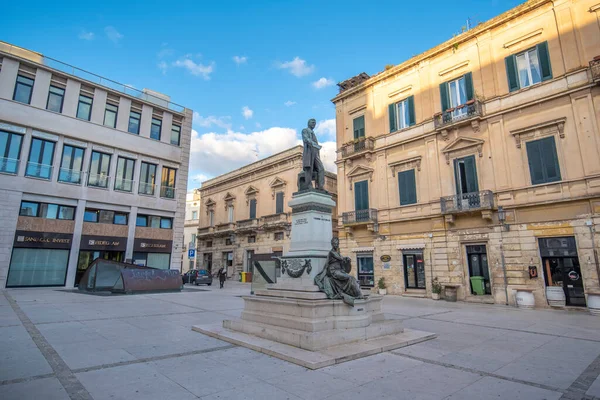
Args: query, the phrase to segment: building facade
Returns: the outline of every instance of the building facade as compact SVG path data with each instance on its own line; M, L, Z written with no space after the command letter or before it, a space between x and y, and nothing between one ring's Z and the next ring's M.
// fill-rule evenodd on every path
M388 293L420 297L430 296L434 278L444 286L457 288L458 298L466 301L515 304L515 289L533 289L536 306L547 306L547 296L562 292L567 305L586 306L586 293L599 289L598 252L600 241L596 232L600 224L600 52L600 7L595 0L531 0L438 46L371 77L364 73L340 83L340 92L332 101L336 105L339 227L343 254L354 259L358 277L364 286L374 286L383 276Z
M198 231L201 199L199 189L195 189L191 192L187 193L185 211L184 232L183 249L186 251L183 257L182 272L184 272L194 268L196 264L196 239ZM188 251L193 249L193 255Z
M252 272L250 261L255 254L281 255L289 249L291 228L291 209L288 205L293 193L297 191L298 174L302 171L302 146L297 146L202 183L201 192L200 224L197 239L197 267L215 271L223 266L227 267L229 277L237 278L240 272ZM336 201L336 175L326 171L325 182L325 189L330 192Z
M52 286L74 287L94 258L102 258L162 268L181 269L183 228L191 129L192 111L169 101L169 97L146 89L140 91L31 51L0 42L0 213L3 229L0 239L0 278L3 287Z

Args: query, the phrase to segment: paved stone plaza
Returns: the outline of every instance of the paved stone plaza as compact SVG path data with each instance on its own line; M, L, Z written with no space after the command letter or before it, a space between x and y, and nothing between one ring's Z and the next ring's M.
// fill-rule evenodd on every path
M600 319L584 312L539 310L525 311L494 305L481 305L386 296L384 306L387 318L403 319L405 327L438 333L439 338L405 348L313 371L190 331L192 325L216 322L240 315L244 301L238 296L249 293L249 285L229 282L224 290L212 287L188 287L183 293L105 297L48 289L5 290L0 299L0 398L5 399L226 399L499 399L600 399Z

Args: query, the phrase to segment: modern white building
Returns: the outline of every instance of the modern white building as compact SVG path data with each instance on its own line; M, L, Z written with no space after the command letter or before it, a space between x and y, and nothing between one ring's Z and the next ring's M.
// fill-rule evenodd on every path
M0 287L55 286L74 287L93 260L98 257L162 268L181 269L184 217L189 160L192 111L170 101L170 97L145 89L141 91L31 51L0 41L0 224Z
M183 257L182 272L185 272L195 267L197 258L196 249L196 241L199 224L199 217L201 201L200 193L200 189L193 189L193 191L187 193L185 210L184 235L183 246L186 251Z

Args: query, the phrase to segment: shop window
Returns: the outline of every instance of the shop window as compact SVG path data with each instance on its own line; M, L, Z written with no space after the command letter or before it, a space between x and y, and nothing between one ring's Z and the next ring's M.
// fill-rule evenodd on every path
M69 250L57 249L14 248L12 254L7 280L7 287L48 286L64 286L65 282L69 255Z
M39 203L22 201L19 215L21 216L25 216L38 217Z
M96 210L86 209L84 215L84 222L90 222L97 223L99 220L99 215L100 211Z
M137 265L160 269L170 269L170 253L153 253L137 252L133 252L133 263Z
M374 287L374 270L373 257L371 253L367 255L361 255L357 256L358 272L358 279L360 286L369 287Z
M423 253L420 251L407 251L402 253L404 269L405 287L407 289L425 289L425 272L423 258Z
M115 213L114 215L113 222L114 224L121 225L127 225L128 218L128 214L124 213Z
M144 215L137 215L136 220L136 226L145 227L149 226L148 225L148 217Z
M172 229L172 219L170 218L164 218L164 217L160 219L160 228L163 229Z

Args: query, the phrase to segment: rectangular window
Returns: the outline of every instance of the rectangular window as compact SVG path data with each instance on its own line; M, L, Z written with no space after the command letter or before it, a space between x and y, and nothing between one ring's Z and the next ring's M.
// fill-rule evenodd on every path
M212 227L214 226L214 210L209 210L209 226Z
M414 96L411 96L406 99L396 103L390 104L388 110L389 114L390 128L390 132L392 132L406 128L415 124Z
M136 226L145 227L147 227L148 223L148 217L145 215L137 215L136 220Z
M80 119L86 120L89 121L91 117L92 104L93 100L92 98L86 96L80 95L79 100L76 117Z
M66 206L59 206L58 211L58 217L56 218L63 220L74 220L75 214L75 209L74 207Z
M131 111L130 114L128 126L128 132L135 134L139 134L141 115L141 114L137 112Z
M505 62L507 74L508 85L511 92L523 88L548 80L552 78L552 74L547 42L543 42L532 48L520 53L506 57Z
M284 192L278 192L276 195L276 213L279 214L284 212Z
M75 147L68 145L63 145L63 149L61 162L58 179L59 182L63 182L77 184L81 183L82 168L85 149Z
M169 218L163 217L161 218L160 219L160 228L163 229L172 229L172 218Z
M13 100L26 104L30 104L34 82L34 79L33 79L20 75L17 76L16 84L13 97Z
M355 211L368 210L369 206L368 185L368 181L363 181L357 182L354 184L355 198ZM358 221L358 212L357 214L357 223Z
M161 184L161 197L171 199L175 198L176 171L176 169L168 167L163 167L162 171Z
M107 103L105 108L104 125L112 128L116 128L117 115L118 111L118 107L114 105Z
M255 199L251 199L249 203L250 211L249 219L255 219L256 217L256 210L257 200Z
M22 201L21 204L19 216L23 216L38 217L39 203L33 202Z
M117 161L117 168L115 180L115 185L114 189L118 191L132 192L133 188L133 177L135 161L134 160L121 157L119 157Z
M127 225L128 218L128 214L124 213L116 213L115 211L113 219L113 224L120 225Z
M151 123L150 139L160 140L161 136L161 130L162 122L160 119L152 118Z
M365 137L365 123L364 116L359 116L361 117L354 118L353 121L353 125L354 139L358 139L364 137Z
M212 241L207 241L206 243L206 247L208 248L212 247Z
M474 91L472 79L472 73L469 72L454 80L440 84L440 94L442 110L443 113L449 112L444 118L445 121L452 121L453 118L460 117L464 117L467 112L468 107L464 106L467 102L474 99Z
M49 91L47 102L47 110L53 111L61 114L63 105L64 99L65 90L61 88L54 86L50 86Z
M180 144L181 127L177 125L172 125L170 142L172 145L176 145L179 146Z
M113 224L114 222L114 218L115 212L110 210L100 210L99 215L99 223L108 224Z
M30 152L25 175L27 176L50 180L51 179L52 173L52 167L55 143L54 142L36 138L33 138L31 144Z
M198 211L192 211L192 220L198 220Z
M399 189L400 205L404 205L413 204L417 203L416 189L415 170L411 169L412 170L403 171L398 173L398 183Z
M233 223L234 221L234 208L231 204L229 207L228 205L228 221L229 223Z
M252 235L253 236L248 236L248 243L255 243L256 241L256 236Z
M63 286L65 283L69 254L69 250L49 249L14 248L12 254L7 280L7 287L48 286Z
M370 287L374 287L374 269L373 258L372 253L368 255L360 255L357 257L358 271L357 275L360 286Z
M407 289L425 289L425 272L422 251L403 251L403 256L405 287Z
M528 142L526 144L527 153L532 185L561 181L561 177L557 154L554 136L541 139Z
M88 177L88 186L104 188L108 187L110 167L110 163L111 155L94 151L93 150L91 157L89 172Z
M225 245L227 246L232 245L232 240L230 238L226 238L225 241Z
M284 239L284 233L282 232L278 232L274 233L274 240L276 241L280 241Z
M91 222L95 223L99 222L99 217L100 211L98 210L86 209L84 213L84 221L87 222Z
M146 162L142 162L141 166L140 175L140 181L138 193L148 195L154 195L155 182L156 170L157 166Z
M161 218L157 216L149 216L149 227L154 228L160 228L161 222Z
M59 206L56 204L50 204L42 203L40 206L40 212L39 217L47 219L57 219L58 209Z
M196 243L196 236L197 238L196 234L192 234L191 237L191 241L192 245L195 245Z
M0 131L0 173L17 174L18 170L22 140L23 136L21 135L4 131Z

